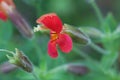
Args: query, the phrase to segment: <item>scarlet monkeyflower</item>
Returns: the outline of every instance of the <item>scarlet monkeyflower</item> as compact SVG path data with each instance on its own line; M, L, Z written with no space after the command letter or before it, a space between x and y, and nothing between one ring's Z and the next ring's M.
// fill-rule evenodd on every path
M70 36L63 31L63 27L62 22L58 16L54 13L48 13L50 14L46 14L37 19L36 21L39 25L40 23L44 29L49 29L50 31L50 41L48 43L48 52L49 56L53 58L57 58L58 56L58 54L56 46L58 45L60 48L62 52L69 53L72 49L72 40Z

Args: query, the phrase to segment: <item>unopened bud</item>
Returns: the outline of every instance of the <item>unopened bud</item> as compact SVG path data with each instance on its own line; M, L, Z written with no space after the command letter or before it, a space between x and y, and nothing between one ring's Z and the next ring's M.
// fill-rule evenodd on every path
M85 45L89 43L90 41L89 37L86 35L79 29L70 25L66 24L65 23L63 27L64 27L63 33L64 32L70 35L72 38L74 42L79 43Z
M30 38L34 35L33 34L31 27L28 23L20 14L16 9L13 9L12 12L8 13L8 15L11 20L20 33L24 36Z
M0 65L0 72L2 73L6 73L6 74L13 71L17 68L17 66L12 64L8 62L6 62Z
M67 70L69 71L67 72L70 72L74 74L80 75L84 75L88 73L89 71L89 69L85 66L72 64L70 65L69 65Z
M13 23L19 31L22 35L23 33L23 36L30 38L34 35L33 34L32 29L31 29L29 24L28 23L21 15L16 9L13 2L10 0L6 1L8 0L4 1L2 1L0 5L1 7L2 5L2 7L5 11L6 13L9 17ZM5 3L8 2L9 4ZM9 5L10 3L12 5Z
M91 27L82 27L81 30L82 30L90 37L94 39L98 39L102 38L104 34L99 30L97 28Z
M33 71L33 67L31 61L26 57L28 56L24 56L26 55L21 51L17 49L15 49L16 51L14 55L13 53L13 57L12 57L8 55L7 56L9 60L10 63L15 65L19 67L28 72L32 72Z

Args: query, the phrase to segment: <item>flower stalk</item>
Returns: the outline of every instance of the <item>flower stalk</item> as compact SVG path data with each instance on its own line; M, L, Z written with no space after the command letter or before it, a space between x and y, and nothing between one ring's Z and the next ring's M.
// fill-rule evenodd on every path
M98 18L100 23L104 23L103 22L104 19L102 14L98 6L95 1L96 0L89 0L89 2L92 6L93 7L96 14Z

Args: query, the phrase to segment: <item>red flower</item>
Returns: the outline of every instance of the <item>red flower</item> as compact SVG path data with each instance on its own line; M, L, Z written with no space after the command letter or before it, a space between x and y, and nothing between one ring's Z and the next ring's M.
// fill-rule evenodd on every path
M42 16L38 19L37 20L36 22L43 25L44 27L50 30L50 41L48 43L48 54L53 58L59 57L58 56L58 54L56 46L58 45L60 48L62 52L69 53L72 49L72 40L70 36L62 31L63 29L62 22L58 16L54 13L49 13L51 14L46 14Z
M6 21L7 20L7 10L9 10L12 7L12 8L15 8L15 5L14 5L13 0L0 0L0 19L2 19L3 21ZM7 4L7 7L6 7L5 6L3 7L3 4L5 4L6 5ZM8 9L6 10L6 9Z

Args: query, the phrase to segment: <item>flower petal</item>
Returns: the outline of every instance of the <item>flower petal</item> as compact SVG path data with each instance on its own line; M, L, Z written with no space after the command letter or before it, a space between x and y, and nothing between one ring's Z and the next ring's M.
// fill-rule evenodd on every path
M58 16L54 13L48 13L50 14L46 14L37 19L37 21L36 22L40 24L42 24L51 30L56 32L59 33L61 32L62 28L62 22Z
M4 0L0 0L0 4L2 1Z
M6 21L7 19L7 17L5 13L1 11L0 12L0 19L3 19L1 20Z
M49 41L48 44L48 52L49 56L53 58L57 58L58 57L58 53L56 47L56 41L52 42L54 41Z
M66 53L69 53L72 49L72 40L70 36L66 34L61 34L60 33L59 38L57 41L58 45L59 45L61 50Z

